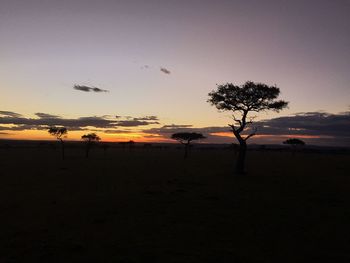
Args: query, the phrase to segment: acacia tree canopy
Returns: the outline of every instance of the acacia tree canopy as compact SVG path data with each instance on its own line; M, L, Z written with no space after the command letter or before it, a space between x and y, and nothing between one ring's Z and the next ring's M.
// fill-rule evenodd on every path
M99 141L100 141L100 137L95 133L88 133L90 134L86 134L81 137L84 140L88 142Z
M196 140L203 139L207 138L200 133L191 132L193 133L185 132L182 132L178 133L172 134L171 138L178 141L183 144L189 144L191 141Z
M67 128L63 127L50 127L48 131L50 135L55 136L57 140L59 140L61 144L62 150L62 158L64 161L65 157L65 151L64 142L62 138L65 137L68 132Z
M219 110L232 112L235 123L228 125L231 127L234 134L240 143L255 135L255 131L243 139L239 134L245 129L248 124L252 123L252 121L247 121L248 113L251 112L258 112L268 110L272 110L278 112L289 105L287 101L277 99L280 93L280 89L275 86L271 86L261 83L255 83L251 81L248 81L240 87L231 83L227 83L222 85L218 85L217 90L210 92L208 102L215 106ZM236 118L234 114L241 113L241 118Z
M245 112L258 112L266 110L273 110L277 112L288 106L288 102L281 100L277 100L280 93L280 89L275 86L269 86L265 84L261 83L255 83L251 81L247 81L245 84L240 87L230 83L223 84L218 86L216 90L209 93L209 102L214 105L220 110L238 111Z
M299 139L295 138L290 138L283 142L283 144L294 145L292 146L301 145L305 145L305 142Z
M57 139L61 140L62 138L63 137L68 133L67 128L63 127L60 128L56 127L50 127L48 131L51 135L56 137Z

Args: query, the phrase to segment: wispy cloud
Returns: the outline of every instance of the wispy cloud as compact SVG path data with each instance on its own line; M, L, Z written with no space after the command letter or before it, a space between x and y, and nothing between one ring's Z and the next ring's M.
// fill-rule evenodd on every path
M140 68L143 69L149 69L150 67L150 66L146 64L146 65L141 66Z
M171 71L166 68L162 67L160 67L160 71L164 73L165 74L171 74Z
M49 114L45 113L36 113L34 114L40 118L60 118L60 116L56 115Z
M161 128L166 129L181 129L186 128L193 127L193 125L180 125L172 124L170 125L165 125Z
M129 130L104 130L103 132L107 134L122 134L133 133L133 131Z
M90 91L98 93L105 92L110 92L107 90L102 89L95 87L91 87L84 85L75 85L74 84L73 89L80 91L87 92L92 92Z
M133 118L133 120L146 121L157 121L159 120L157 116L145 116L143 117Z
M22 117L22 115L18 113L10 111L0 111L0 116L13 117Z
M158 121L154 121L142 120L144 121L138 120L122 120L117 122L118 126L126 127L130 127L143 126L153 124L159 124L159 122Z

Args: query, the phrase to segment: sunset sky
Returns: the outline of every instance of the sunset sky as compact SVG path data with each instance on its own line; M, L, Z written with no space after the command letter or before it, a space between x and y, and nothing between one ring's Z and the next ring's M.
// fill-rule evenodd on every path
M276 0L184 1L150 0L146 1L88 0L0 0L0 139L50 139L46 128L53 125L64 125L69 129L68 139L78 139L86 132L97 132L103 140L168 141L171 133L179 131L199 131L209 137L207 142L234 142L226 125L232 121L229 113L220 113L207 102L209 92L219 84L230 82L240 85L249 80L278 86L281 90L281 98L290 102L289 108L279 113L261 113L256 120L259 134L252 142L259 143L279 143L286 137L301 137L308 143L350 146L350 0L298 0L290 1Z

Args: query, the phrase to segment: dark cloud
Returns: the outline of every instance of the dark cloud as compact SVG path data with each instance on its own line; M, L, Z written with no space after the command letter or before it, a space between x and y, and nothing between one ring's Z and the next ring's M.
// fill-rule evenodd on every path
M321 135L339 137L350 137L350 112L346 112L337 114L333 114L322 112L307 112L305 113L299 113L295 115L275 118L273 119L260 121L255 124L258 128L259 134L293 134L298 135L302 134L313 135Z
M214 133L229 132L230 132L230 128L228 126L220 127L213 126L211 127L195 128L191 125L180 125L173 124L169 125L165 125L159 128L155 128L147 129L143 130L144 133L149 134L145 136L150 138L154 137L163 138L170 138L172 134L180 132L192 132L201 133L207 137L206 143L232 143L233 139L230 137L221 136L217 136L213 135Z
M157 116L144 116L146 117L133 118L133 120L146 121L152 120L153 121L157 121L159 120Z
M150 121L144 120L146 121L134 120L121 120L123 121L118 121L117 124L118 126L127 127L143 126L153 124L159 124L159 122L155 121Z
M143 130L143 132L153 134L157 134L169 137L171 134L181 132L193 132L202 133L207 135L211 133L225 132L230 131L228 126L222 127L209 127L197 128L193 128L192 125L177 125L173 124L171 125L166 125L159 128L155 128L147 129Z
M38 119L30 118L24 118L2 117L0 120L0 124L26 125L29 125L34 127L45 126L63 126L69 128L74 129L91 126L93 127L104 128L113 127L116 125L115 122L101 117L83 117L75 119L56 118L48 117L47 118L43 117Z
M180 125L172 124L170 125L165 125L161 128L165 129L180 128L188 128L194 126L192 125Z
M116 134L127 133L131 133L134 131L126 130L104 130L103 132L107 134Z
M270 141L275 143L280 141L282 137L286 137L301 136L301 138L305 138L313 143L333 144L335 145L350 146L350 112L346 112L337 114L333 114L322 112L306 112L284 117L272 118L274 119L260 121L253 123L252 127L248 128L244 133L247 136L253 127L257 127L257 135L275 136L276 138ZM173 133L180 132L196 132L201 133L208 137L208 142L232 142L232 134L228 133L227 136L219 133L231 132L230 128L228 126L218 127L212 127L194 128L190 125L176 125L172 124L157 128L145 129L144 132L150 135L160 135L169 138ZM259 137L252 137L253 141L258 139ZM260 138L259 140L268 140Z
M56 115L49 114L45 113L36 113L34 114L40 118L60 118L60 116Z
M107 90L102 89L95 87L91 87L84 85L75 85L74 84L73 89L85 92L90 92L92 91L97 93L104 92L110 92Z
M253 137L251 142L261 142L259 140L266 140L263 142L280 143L283 137L304 136L305 140L314 143L341 145L346 146L350 146L350 111L337 114L332 114L324 112L308 112L265 120L254 122L250 129L257 127L257 135L264 135L270 137ZM153 115L140 117L122 116L112 116L108 115L74 118L63 118L55 115L44 113L36 113L37 118L27 118L20 114L14 112L4 111L0 111L0 131L45 130L52 126L65 126L69 131L86 130L97 130L108 133L129 133L133 131L127 129L119 131L118 127L136 127L159 124L158 117ZM230 128L227 126L217 126L196 128L188 124L182 125L172 124L141 130L148 136L153 136L161 138L170 138L171 134L178 132L194 132L201 133L208 137L207 142L232 142L233 140ZM245 134L249 134L250 130L246 129Z
M104 90L96 87L94 87L91 89L95 92L108 92L108 90Z
M11 111L0 111L0 115L7 117L22 117L22 115Z
M163 67L162 68L161 66L160 71L166 74L171 74L171 72L167 69Z
M155 122L160 120L159 119L157 116L151 115L149 116L139 117L125 116L115 115L115 118L118 119L124 118L129 121L133 121L137 122L138 121L156 121L152 124L160 124ZM123 121L120 122L122 123L128 123L125 120Z
M146 138L157 139L161 139L159 140L165 139L161 136L157 135L151 135L153 134L149 135L145 135L142 137Z
M10 135L10 133L4 132L0 132L0 135Z
M9 130L14 131L33 130L44 130L48 129L48 126L44 125L30 125L27 124L23 125L19 125L8 127L4 126L0 126L0 130L4 130L9 131Z
M114 129L119 126L126 127L130 127L145 126L153 124L158 124L158 122L153 120L158 119L156 116L148 116L139 118L123 119L117 119L111 118L107 115L103 116L82 117L73 119L71 118L63 118L59 116L45 113L35 113L40 118L27 118L20 115L12 115L14 116L4 115L2 118L0 115L0 124L15 125L10 127L0 126L0 130L43 130L47 129L52 126L62 126L66 127L69 131L85 130L94 128L101 129Z

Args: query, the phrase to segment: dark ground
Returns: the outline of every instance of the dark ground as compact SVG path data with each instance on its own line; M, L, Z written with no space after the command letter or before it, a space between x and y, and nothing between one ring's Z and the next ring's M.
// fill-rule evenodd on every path
M42 148L38 149L0 149L0 228L0 262L122 262L126 263L137 262L239 262L350 262L350 155L317 153L262 152L252 151L248 153L247 167L248 175L241 177L233 176L234 152L223 149L213 150L193 150L187 162L182 159L183 151L174 149L136 149L132 150L108 149L105 156L101 149L92 149L90 159L84 159L83 149L67 149L67 160L61 161L59 150Z

